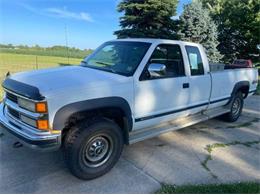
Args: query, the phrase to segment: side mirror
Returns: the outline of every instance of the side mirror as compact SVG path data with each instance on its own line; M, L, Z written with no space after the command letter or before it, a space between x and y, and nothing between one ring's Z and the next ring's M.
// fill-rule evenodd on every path
M153 63L149 65L148 70L149 73L151 77L160 77L165 75L166 73L166 66L163 64L161 64Z

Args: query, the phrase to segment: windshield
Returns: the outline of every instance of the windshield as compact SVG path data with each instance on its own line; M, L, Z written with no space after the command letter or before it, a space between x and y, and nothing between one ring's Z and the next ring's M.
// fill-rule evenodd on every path
M99 48L90 56L86 58L82 61L82 65L85 66L115 73L127 76L133 75L133 74L143 58L151 44L149 43L140 42L120 41L116 41L112 42L108 42L104 44Z

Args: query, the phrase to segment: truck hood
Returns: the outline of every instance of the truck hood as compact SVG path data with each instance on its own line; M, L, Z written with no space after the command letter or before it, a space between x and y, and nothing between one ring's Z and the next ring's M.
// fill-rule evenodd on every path
M94 88L106 86L113 86L116 84L121 84L125 83L128 77L123 76L99 70L89 68L80 66L66 66L64 67L52 68L27 72L23 72L14 74L9 78L31 86L39 88L39 93L46 97L54 95L58 92L64 92L71 93L75 90L81 89L82 91L86 90L90 88Z

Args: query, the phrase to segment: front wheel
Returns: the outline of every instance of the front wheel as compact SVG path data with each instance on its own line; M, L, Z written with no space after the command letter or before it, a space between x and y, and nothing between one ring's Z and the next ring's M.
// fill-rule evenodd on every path
M231 101L230 106L230 112L226 114L225 114L221 117L226 121L231 122L235 122L240 117L243 107L244 100L243 95L241 92L239 92L235 94Z
M87 180L96 178L108 172L115 164L118 160L121 154L123 147L123 138L121 130L118 125L111 121L106 119L99 119L94 121L89 124L89 122L82 123L72 128L68 133L65 139L64 147L65 159L68 166L73 175L81 179Z

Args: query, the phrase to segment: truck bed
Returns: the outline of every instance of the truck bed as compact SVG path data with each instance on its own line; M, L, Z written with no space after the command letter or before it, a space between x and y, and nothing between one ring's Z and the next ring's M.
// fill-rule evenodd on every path
M214 66L209 66L211 67L215 67L211 69L212 85L212 89L211 98L209 98L213 101L218 98L225 98L230 96L234 87L236 83L241 82L249 82L250 84L249 93L250 93L256 90L258 73L256 68L238 68L234 69L230 68L225 68L225 66L221 65L220 64L217 68L215 64Z
M243 67L239 67L230 65L231 64L217 63L210 63L209 66L211 72L221 71L233 69L244 69ZM249 68L244 67L247 69Z

